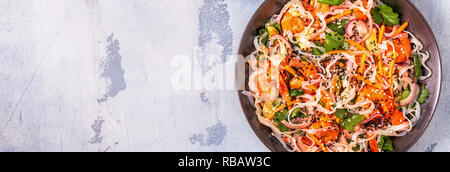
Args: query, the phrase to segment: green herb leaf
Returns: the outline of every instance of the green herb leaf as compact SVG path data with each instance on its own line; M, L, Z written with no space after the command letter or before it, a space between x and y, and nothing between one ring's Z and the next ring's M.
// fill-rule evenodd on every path
M383 17L384 21L387 25L392 26L399 25L400 22L399 15L398 13L394 12L392 8L385 4L381 5L380 4L377 8L379 9L380 13Z
M283 110L283 111L275 113L275 117L274 120L277 121L281 122L282 121L287 119L287 113L290 112L286 109Z
M325 54L325 52L324 52L318 48L312 48L312 54L318 56Z
M326 33L325 39L325 43L324 46L327 52L331 52L330 51L342 49L344 45L344 38L343 36L338 34L339 33Z
M289 94L291 97L300 96L304 95L304 90L301 90L297 89L295 90L291 90L290 89Z
M346 119L345 118L350 112L346 109L337 109L335 113L335 116L342 120L342 119Z
M278 31L280 33L282 33L281 25L277 23L273 25Z
M378 144L378 148L384 151L390 151L390 152L394 151L393 146L392 140L388 137L386 136L382 136L381 135L380 140Z
M359 125L363 120L364 122L365 117L361 115L355 114L353 114L353 115L346 119L342 121L342 124L341 122L343 128L350 131L354 131L354 126Z
M281 132L285 132L289 131L289 128L282 124L281 121L286 120L287 118L287 114L290 112L286 109L283 110L285 111L275 113L274 121L277 125L279 129Z
M312 54L318 56L325 54L325 52L321 49L324 49L322 43L318 41L315 41L315 45L319 47L322 47L320 48L315 48L317 47L312 48Z
M379 141L377 145L377 146L380 150L384 145L384 137L386 136L381 136Z
M261 42L265 45L266 45L269 39L269 34L268 34L264 37L262 36L266 33L268 33L266 26L265 28L264 28L259 31L259 34L260 38L259 38Z
M384 19L381 13L380 12L379 8L373 8L371 12L372 17L374 22L375 23L379 25L381 25L383 23Z
M339 21L331 22L331 23L327 25L329 29L334 30L332 31L336 32L341 35L345 35L346 33L345 29L346 27L346 26L350 20L341 20Z
M361 150L361 145L357 145L357 146L352 149L352 150L356 152L357 151Z
M346 0L317 0L317 2L330 5L337 5L335 6L340 5Z
M390 152L394 151L393 144L392 140L388 137L385 138L385 143L382 149L383 150L390 151Z
M291 119L299 117L307 117L307 115L306 115L303 113L302 113L300 108L297 108L293 110L291 115Z
M266 37L262 38L261 42L265 45L266 45L269 39L269 38L268 34Z
M285 132L289 131L289 128L288 127L284 125L280 122L276 121L278 122L274 122L276 123L278 127L281 132Z

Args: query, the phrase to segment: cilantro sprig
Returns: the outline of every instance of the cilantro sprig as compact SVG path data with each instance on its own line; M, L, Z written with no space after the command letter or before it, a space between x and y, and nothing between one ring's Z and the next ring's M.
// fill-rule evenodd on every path
M287 118L287 114L290 112L286 109L282 110L284 111L279 112L278 111L275 115L274 121L277 125L279 129L281 132L285 132L289 131L289 128L281 123L281 121L286 120Z
M386 25L391 26L399 25L400 23L400 21L399 14L395 12L394 11L391 7L385 4L378 6L371 11L372 17L375 23L379 25L383 23L383 21Z

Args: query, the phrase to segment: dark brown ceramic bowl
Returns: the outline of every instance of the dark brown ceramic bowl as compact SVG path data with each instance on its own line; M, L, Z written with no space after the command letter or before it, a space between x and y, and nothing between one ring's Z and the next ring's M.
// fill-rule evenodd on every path
M441 85L441 62L438 45L434 36L432 30L426 20L415 6L408 0L385 0L384 2L394 7L396 11L400 12L402 22L408 21L409 25L408 30L415 34L419 40L424 44L424 51L428 51L430 53L431 57L428 64L433 71L432 77L426 81L428 88L431 92L430 98L427 100L426 104L422 105L422 115L419 122L416 125L413 130L403 137L395 138L394 140L395 152L406 152L413 146L425 131L432 118L437 106L439 98ZM258 31L263 25L265 21L275 14L279 13L281 9L289 0L266 0L257 10L244 31L239 50L240 55L246 56L255 50L252 42ZM271 151L278 152L284 152L286 151L276 138L272 137L270 129L260 124L255 113L255 110L252 106L247 96L241 94L241 90L237 92L246 118L256 134L261 140ZM246 83L248 83L249 69L247 64L245 72L237 73L238 76L245 75Z

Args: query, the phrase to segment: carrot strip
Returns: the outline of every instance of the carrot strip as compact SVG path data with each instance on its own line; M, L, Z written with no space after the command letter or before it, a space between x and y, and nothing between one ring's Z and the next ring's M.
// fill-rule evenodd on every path
M380 29L378 41L379 44L382 44L383 37L385 32L385 25L382 25Z
M287 93L286 100L287 105L288 104L287 108L288 106L288 110L291 110L291 104L292 106L290 95L289 97L289 93Z
M330 55L343 53L346 54L350 54L351 56L352 52L344 50L333 50L335 51L331 51L326 54L329 54Z
M298 78L299 77L296 72L291 66L287 65L283 67L287 70L285 71L287 71L291 74L295 76L294 77Z
M385 84L384 79L378 74L376 74L376 77L381 84L382 82L384 86Z
M346 11L345 11L342 13L331 17L327 19L326 18L326 22L327 24L333 21L342 17L350 14L353 13L353 10L348 10Z
M394 55L394 57L390 65L389 72L389 82L392 86L392 80L393 72L395 64L397 57L397 53L394 53L393 57Z
M286 109L286 105L284 104L282 105L275 110L275 112L278 112L284 109L285 107Z
M315 92L317 92L318 88L316 86L312 85L308 87L310 88Z
M308 133L308 134L312 139L315 143L319 145L321 149L325 152L329 152L327 148L326 150L326 148L323 144L323 143L320 142L316 137L311 134Z
M348 40L347 42L361 50L366 52L371 53L369 51L358 43L352 40Z
M336 82L337 84L338 79L337 75L333 75L331 88L331 92L335 92Z
M384 75L383 66L382 64L383 62L381 55L378 55L379 60L378 63L379 73L380 75Z
M297 75L296 71L291 66L287 65L283 67L286 68L284 69L290 73L290 74L295 75L293 76L297 78L301 80L300 81L304 82L305 81L304 78L301 77ZM310 87L313 91L317 91L318 88L312 85Z
M409 23L407 22L406 22L400 26L393 36L394 37L399 34L407 27L408 27Z
M330 102L329 100L329 96L328 92L324 91L322 91L322 95L323 95L321 99L325 105L324 109L325 107L328 111L331 107L331 106L329 102Z
M290 97L287 86L283 79L282 78L284 77L280 77L279 79L280 85L280 94L285 97L282 97L286 99L286 103L289 105L287 106L289 110L291 109L290 105L291 101L290 103ZM279 111L278 109L277 113ZM281 73L280 75L282 75Z
M360 80L366 82L366 83L375 87L381 90L383 90L383 86L382 86L379 84L372 82L369 80L361 76L357 75L355 77Z
M374 152L379 152L378 144L376 138L376 137L370 140L369 141L369 145L373 153ZM373 137L373 135L369 134L367 134L368 139L369 138Z

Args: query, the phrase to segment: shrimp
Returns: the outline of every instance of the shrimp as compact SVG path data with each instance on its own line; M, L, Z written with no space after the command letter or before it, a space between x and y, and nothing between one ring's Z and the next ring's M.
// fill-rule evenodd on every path
M294 34L303 32L305 28L304 20L301 18L300 14L296 12L291 10L292 11L288 11L283 17L281 21L282 31L287 30L291 31Z
M289 65L297 69L300 73L302 78L306 80L314 80L320 78L317 76L318 72L318 71L316 67L313 63L306 61L302 61L298 59L294 59L289 62Z
M309 139L305 136L298 136L297 134L296 138L297 142L296 140L297 145L301 152L316 152L319 150L315 145L314 147L314 143Z
M382 90L377 88L373 86L365 86L360 92L360 93L356 101L357 102L365 100L370 100L378 104L379 109L390 124L395 125L399 125L407 121L402 112L395 108L395 103L394 98L390 95L389 91Z
M397 109L395 109L393 113L387 116L387 118L389 121L391 125L396 126L400 125L406 122L407 122L407 121L402 112Z
M359 9L355 9L353 13L354 19L356 19L364 21L368 20L367 16L361 11Z
M324 129L324 130L316 132L314 135L316 137L324 144L327 145L331 144L332 142L338 140L337 138L338 138L340 132L338 128L335 124L329 122L319 121L320 122L316 122L311 125L311 129Z
M314 20L315 20L313 16L309 11L309 10L313 10L313 8L307 4L304 4L303 2L295 1L298 3L295 3L291 4L288 11L283 15L281 20L280 23L282 28L283 34L285 30L289 31L293 34L304 32L306 28L306 26L308 30L310 26L314 24Z
M250 75L249 80L249 86L251 90L252 91L258 95L265 101L275 101L277 97L278 99L279 93L277 86L277 82L272 82L271 77L267 72L263 72L259 73L255 72Z
M393 42L395 50L398 54L397 58L396 63L404 63L404 62L411 57L411 53L412 49L410 40L409 39L407 34L402 34L401 36L396 39L393 40ZM392 46L389 46L387 50L392 51Z
M365 100L369 100L380 105L381 111L386 114L388 114L393 111L394 107L395 109L394 103L394 99L390 94L388 91L382 90L373 86L366 85L364 88L362 88L356 102L364 101Z
M314 64L307 61L301 61L298 59L294 59L289 62L289 65L295 68L299 73L299 74L298 78L295 78L290 81L290 85L291 89L296 89L301 88L303 89L309 94L315 93L316 85L317 84L313 84L303 87L303 82L307 81L316 80L320 78L321 77L317 75L318 71Z

